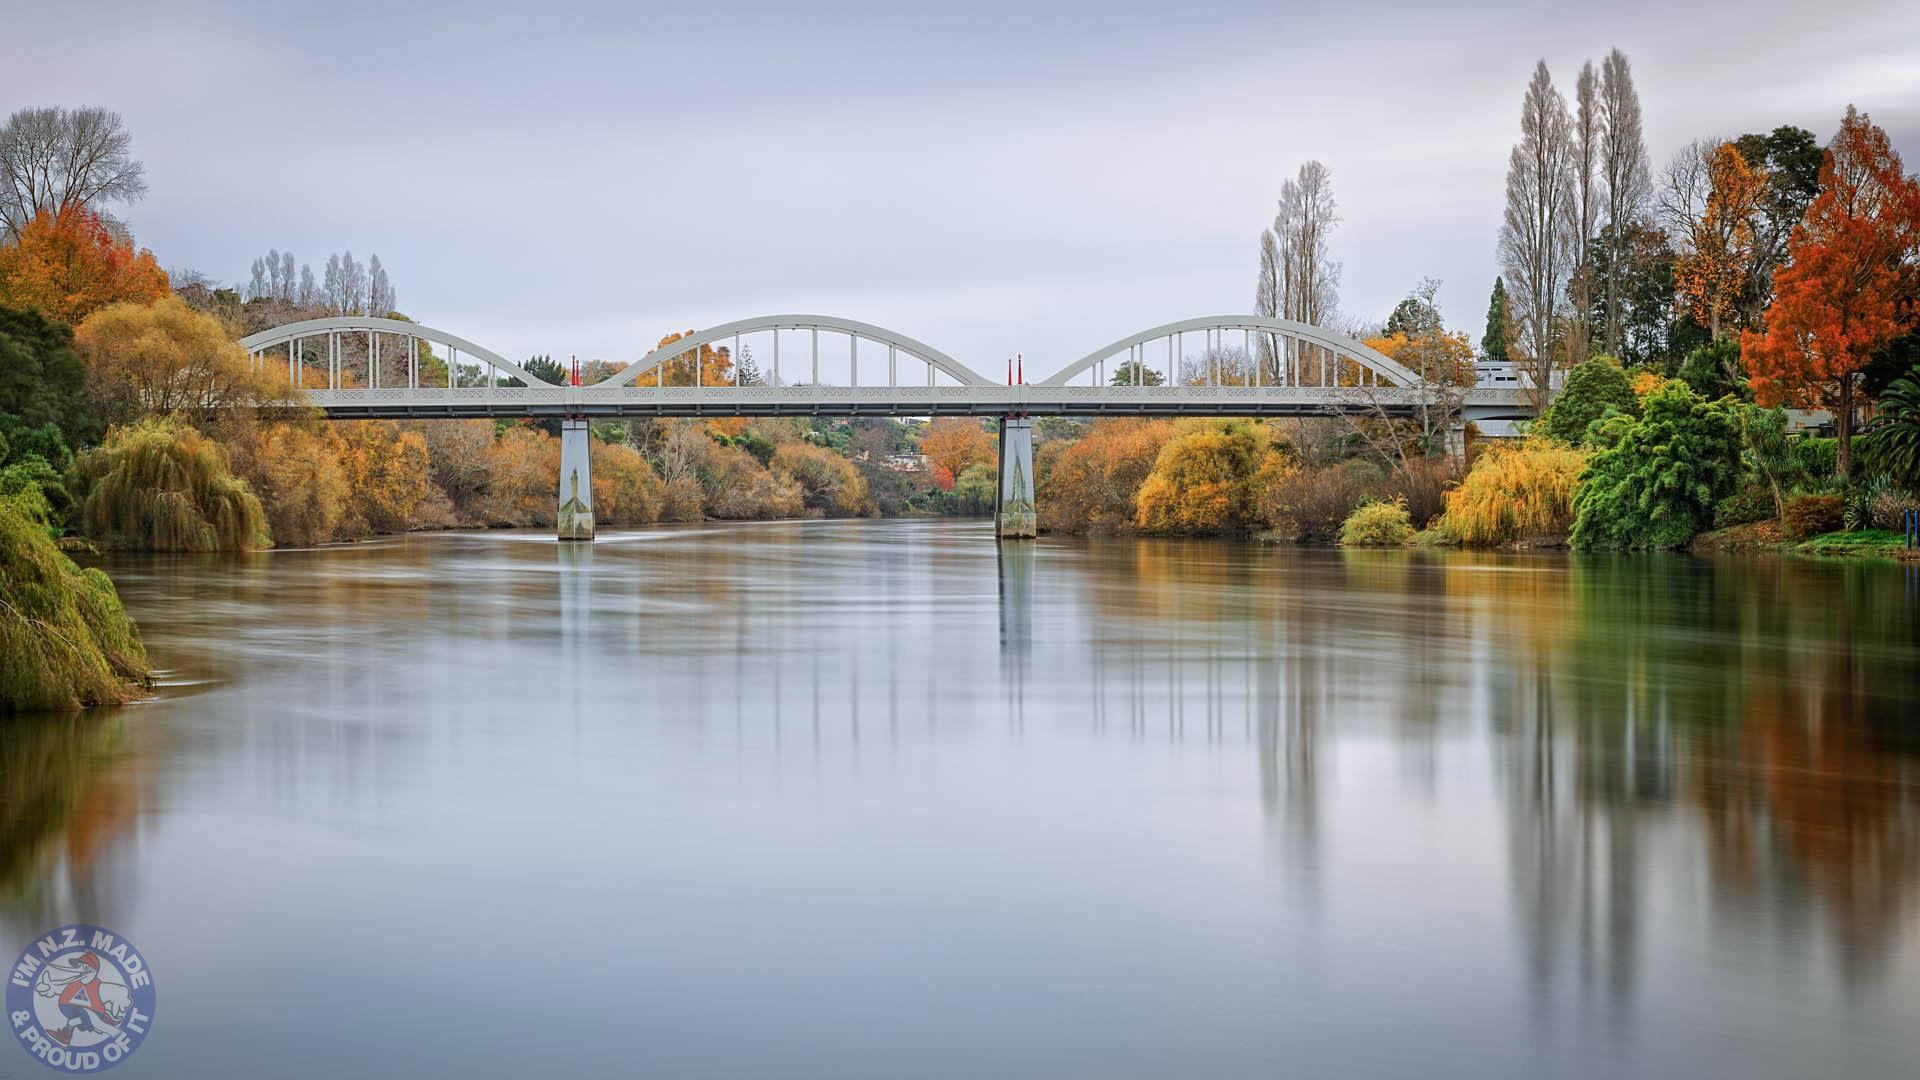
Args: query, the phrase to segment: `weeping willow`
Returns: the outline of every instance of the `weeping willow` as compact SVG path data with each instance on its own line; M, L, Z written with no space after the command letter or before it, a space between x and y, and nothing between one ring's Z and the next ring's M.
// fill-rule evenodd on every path
M0 713L74 708L127 701L139 695L149 677L145 650L109 579L98 569L81 569L56 547L48 535L45 502L34 494L0 498Z
M112 430L103 445L80 454L72 469L69 486L78 508L77 519L81 533L103 547L124 550L194 552L248 550L268 546L270 536L261 504L244 481L230 474L227 458L217 444L173 418L155 418Z

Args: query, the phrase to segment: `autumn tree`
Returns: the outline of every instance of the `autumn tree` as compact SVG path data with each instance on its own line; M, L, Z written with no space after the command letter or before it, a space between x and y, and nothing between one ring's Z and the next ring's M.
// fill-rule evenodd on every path
M1675 266L1675 284L1679 296L1697 320L1707 326L1716 341L1729 329L1730 317L1746 284L1755 252L1754 219L1764 187L1764 178L1731 143L1720 145L1709 162L1707 195L1701 213L1684 221L1684 248Z
M416 511L431 498L430 454L424 437L412 431L403 430L393 421L371 420L340 424L340 461L349 489L348 513L343 528L356 535L404 532L414 524Z
M867 485L857 468L843 456L824 447L794 440L780 445L771 457L770 470L774 476L797 485L807 510L830 516L857 516L867 509Z
M708 343L667 357L652 370L641 373L635 380L635 385L666 386L710 386L731 385L734 380L733 360L727 347L715 348ZM693 330L668 334L659 341L655 349L663 348L692 335Z
M931 422L920 437L920 453L927 458L936 483L942 488L950 490L955 480L967 466L978 463L992 463L996 460L994 442L978 421L970 418L940 417Z
M1906 174L1884 131L1850 106L1821 166L1820 191L1789 244L1789 262L1775 277L1773 301L1765 313L1763 331L1743 334L1742 351L1759 404L1820 405L1834 412L1839 439L1835 471L1843 478L1849 475L1858 378L1876 350L1913 325L1920 263L1920 182Z
M146 303L170 294L169 280L148 250L134 250L131 240L115 234L96 212L79 206L58 212L44 210L25 224L14 245L0 248L0 304L38 310L49 317L74 327L93 312L110 304L125 302Z
M1145 531L1168 533L1214 533L1244 530L1253 524L1252 479L1260 464L1263 447L1260 434L1244 420L1215 420L1196 423L1164 445L1137 497L1136 526Z
M169 294L151 305L123 303L100 309L81 323L75 333L75 345L87 369L89 392L101 417L115 423L150 415L181 414L201 424L230 408L288 407L294 400L284 369L270 363L255 367L218 318L196 311Z
M0 241L19 239L29 222L43 213L57 214L71 210L100 210L106 203L132 203L146 193L143 165L130 155L131 137L120 114L101 108L32 108L16 111L0 129Z
M1063 451L1042 478L1036 503L1043 527L1050 532L1074 533L1123 531L1133 528L1137 510L1136 497L1163 446L1176 432L1172 422L1165 420L1119 418L1094 421L1086 435Z

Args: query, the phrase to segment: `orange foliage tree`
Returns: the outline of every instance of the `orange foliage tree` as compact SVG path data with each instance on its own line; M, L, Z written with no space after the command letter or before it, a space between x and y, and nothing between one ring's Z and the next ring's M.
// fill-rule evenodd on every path
M995 463L994 441L975 419L944 417L933 420L920 438L920 451L928 460L935 481L942 489L951 490L955 478L970 465Z
M41 211L21 231L17 245L0 248L0 301L10 306L35 309L56 320L75 326L97 309L119 302L148 303L170 293L170 282L148 250L135 251L129 238L116 237L97 214L80 206L60 211Z
M1175 424L1167 420L1120 418L1094 421L1086 435L1059 452L1043 475L1037 506L1045 529L1065 533L1126 531L1134 526L1138 492L1148 477L1163 446L1176 434Z
M728 349L702 345L668 358L651 371L642 372L635 380L636 385L692 386L696 384L706 386L730 385L733 380L733 360ZM657 347L664 347L692 335L693 330L670 334L660 340Z
M1920 182L1906 174L1884 131L1850 106L1820 170L1821 190L1789 243L1789 264L1775 275L1773 301L1764 315L1764 332L1743 334L1742 353L1758 400L1764 405L1824 406L1834 411L1839 439L1836 468L1841 478L1849 475L1857 378L1877 348L1914 325L1920 277Z
M1702 215L1685 223L1688 234L1685 252L1675 261L1674 278L1677 294L1698 322L1708 326L1716 342L1724 336L1723 320L1738 300L1754 259L1754 219L1765 189L1766 177L1751 165L1730 142L1719 147L1709 165L1710 188Z

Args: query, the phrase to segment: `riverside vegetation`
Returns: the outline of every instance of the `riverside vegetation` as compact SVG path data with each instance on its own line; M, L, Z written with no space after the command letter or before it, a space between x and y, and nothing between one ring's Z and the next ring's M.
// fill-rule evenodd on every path
M1525 251L1503 249L1513 287L1497 281L1480 347L1444 327L1431 279L1412 291L1382 325L1341 325L1405 366L1444 399L1472 382L1475 358L1568 373L1522 442L1503 445L1469 435L1464 462L1443 452L1444 410L1413 419L1371 415L1295 421L1037 420L1035 454L1041 528L1051 532L1261 536L1309 544L1570 545L1581 549L1796 547L1817 554L1891 553L1920 482L1920 190L1878 127L1850 108L1826 150L1797 128L1687 149L1664 180L1679 207L1665 237L1648 234L1631 199L1607 209L1608 222L1566 279L1521 281ZM117 142L85 168L120 172L88 183L100 198L34 203L0 235L0 512L10 542L0 598L7 606L0 710L106 703L139 692L145 658L109 583L58 550L236 551L349 540L415 529L552 525L559 449L551 421L328 422L302 402L302 386L275 365L251 366L237 339L262 327L325 315L376 313L405 320L381 262L332 255L321 279L278 250L255 262L245 294L187 270L171 275L93 202L136 198L144 189L117 115L41 109L0 129L0 140L57 141L82 128L118 132ZM593 425L595 517L604 524L989 511L995 489L993 437L982 422L949 418L926 423L873 420L604 421ZM1280 217L1263 237L1259 312L1338 326L1324 246L1335 218L1329 171L1313 162L1283 192ZM702 346L653 376L666 385L762 381L750 357ZM1253 380L1276 369L1280 356L1217 350L1183 361L1182 379ZM1838 438L1789 435L1784 405L1829 409ZM484 374L421 348L423 378L481 386ZM340 363L348 386L368 377L366 346L348 341ZM1541 66L1527 108L1565 111ZM1608 57L1609 93L1633 94L1624 56ZM559 384L561 365L535 356L526 370ZM594 359L583 374L600 379L624 366Z

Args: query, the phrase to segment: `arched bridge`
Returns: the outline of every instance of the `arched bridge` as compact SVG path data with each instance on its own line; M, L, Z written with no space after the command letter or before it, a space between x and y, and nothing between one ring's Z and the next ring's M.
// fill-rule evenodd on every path
M631 365L591 385L554 385L473 341L403 320L348 316L291 323L242 340L255 365L285 364L290 381L307 389L311 402L334 418L562 417L558 526L561 539L593 538L590 419L597 417L739 415L977 415L1000 417L996 531L1003 539L1035 536L1031 415L1427 415L1439 406L1457 449L1463 420L1530 416L1530 404L1519 390L1439 387L1360 341L1308 324L1266 317L1216 316L1167 323L1112 342L1033 384L1011 363L1004 380L991 377L914 338L872 324L820 315L773 315L731 322L669 341Z
M1296 416L1353 413L1408 414L1444 395L1390 358L1345 335L1291 320L1246 316L1211 316L1161 325L1114 342L1033 383L984 373L917 339L883 327L829 315L769 315L724 324L664 344L620 372L588 386L553 386L477 343L440 330L400 320L347 315L288 324L242 339L257 364L286 364L290 378L308 389L311 402L335 418L700 416L705 415L1100 415L1111 414ZM1519 390L1477 388L1452 392L1465 420L1531 416L1531 404ZM758 375L740 377L749 354Z

